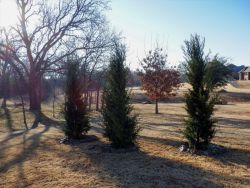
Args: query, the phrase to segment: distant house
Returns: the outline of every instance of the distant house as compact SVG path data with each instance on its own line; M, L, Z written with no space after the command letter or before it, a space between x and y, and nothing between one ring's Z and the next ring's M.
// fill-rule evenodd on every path
M246 67L244 68L240 71L239 72L239 80L250 80L250 67Z

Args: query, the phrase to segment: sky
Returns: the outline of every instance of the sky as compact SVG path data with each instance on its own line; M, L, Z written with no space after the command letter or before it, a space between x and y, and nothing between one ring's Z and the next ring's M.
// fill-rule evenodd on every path
M250 0L112 0L110 4L111 8L107 16L112 28L119 32L121 31L128 49L127 56L127 61L134 70L139 66L139 59L143 58L148 50L153 49L156 45L156 41L158 41L158 45L166 49L168 54L168 61L173 65L177 65L183 61L183 55L181 47L184 43L184 40L190 39L190 35L196 33L204 37L206 41L206 52L210 51L214 54L218 54L224 57L229 58L231 63L238 65L250 65Z
M110 0L110 9L107 13L107 18L110 22L110 26L117 32L121 32L128 49L127 56L127 61L131 68L135 70L139 65L139 60L145 56L147 52L155 47L157 41L159 46L165 48L168 54L168 60L171 65L177 65L183 61L183 55L181 47L185 40L189 39L191 34L196 33L206 38L206 52L210 51L214 54L218 54L224 57L229 58L231 63L238 65L243 65L250 66L250 0ZM17 20L17 13L15 0L0 0L0 25L9 26L14 24Z
M17 21L17 9L16 5L15 0L0 0L0 26L3 26L8 27L16 23Z

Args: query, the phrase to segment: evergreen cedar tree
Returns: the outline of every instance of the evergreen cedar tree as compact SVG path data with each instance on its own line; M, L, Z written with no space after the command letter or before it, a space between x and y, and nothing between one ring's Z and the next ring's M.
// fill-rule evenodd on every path
M111 57L106 79L103 98L104 102L104 107L102 113L104 120L104 128L105 132L104 135L111 141L113 148L126 148L134 146L139 130L140 130L137 124L137 116L132 114L133 107L129 104L130 98L130 92L126 89L128 69L125 66L126 50L124 46L120 44L116 44L116 46L112 56Z
M212 117L214 110L214 106L216 99L216 95L214 95L214 89L227 83L227 76L231 73L225 64L226 60L217 56L214 57L213 60L209 60L208 56L204 55L205 40L198 35L191 35L190 41L185 41L185 46L183 47L183 51L185 55L186 62L187 78L188 82L192 87L185 96L186 108L187 114L188 112L188 117L185 121L185 126L184 135L189 143L189 147L195 149L205 149L211 141L215 134L215 130L216 120Z
M180 85L180 75L178 71L171 67L169 69L167 66L167 56L163 51L162 49L158 48L156 48L153 52L151 51L147 54L145 58L141 61L142 70L139 70L139 76L141 83L141 88L146 91L146 95L151 98L150 99L155 101L155 113L157 114L159 113L158 108L158 102L160 99L167 98L176 94L175 90L176 91Z
M89 123L89 119L87 115L86 102L83 97L81 92L82 90L80 73L79 66L77 60L69 60L67 70L66 87L65 96L65 100L64 115L66 122L66 124L64 128L65 135L69 138L78 139L82 138L88 131L90 128Z

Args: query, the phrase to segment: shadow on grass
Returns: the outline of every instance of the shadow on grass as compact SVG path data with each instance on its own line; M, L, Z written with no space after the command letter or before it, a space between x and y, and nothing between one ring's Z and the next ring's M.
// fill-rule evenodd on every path
M242 166L243 165L244 165L246 170L250 168L250 150L245 150L230 148L226 148L227 152L223 154L211 156L215 159L225 164L226 165L232 165L237 164ZM249 183L250 185L250 182Z
M155 137L143 136L139 136L139 139L143 139L143 140L156 142L166 145L172 146L177 148L181 146L183 143L184 142L179 140L175 140L164 138Z
M98 133L103 134L104 132L104 130L102 126L103 125L103 121L101 113L97 112L99 113L97 113L90 115L89 119L91 127L91 131L92 130Z
M1 173L5 173L10 169L11 169L15 166L17 167L18 175L17 179L18 177L17 183L18 181L18 186L24 187L28 184L25 180L25 175L23 167L23 163L29 159L31 157L35 156L38 148L40 144L41 138L44 133L48 132L51 127L60 128L63 122L54 120L46 116L46 115L42 113L38 113L34 112L35 118L33 123L32 128L37 128L39 123L44 125L44 127L40 130L41 129L35 130L29 130L13 131L0 141L0 175L1 177ZM20 153L15 154L15 156L8 156L11 160L4 160L7 156L7 151L14 147L18 147L16 148L20 149ZM12 123L11 122L11 116L8 110L9 109L5 109L5 117L10 120L6 122ZM21 139L21 141L15 145L11 144L10 145L10 140L17 138L15 139ZM28 134L32 131L31 135Z
M250 99L250 93L244 92L226 92L221 94L223 95L221 96L228 97L238 99L242 101L249 101Z
M134 104L155 104L154 101L153 101L143 93L133 93L131 99L131 103ZM185 100L183 96L179 96L179 95L177 96L173 96L166 99L162 99L158 102L165 104L163 103L183 103Z
M34 114L35 118L35 119L31 128L32 129L33 129L37 128L39 123L40 123L46 126L50 126L58 128L62 128L62 127L64 123L64 121L55 120L55 119L49 117L42 112L36 111L31 112Z
M225 128L227 127L228 128L246 129L250 129L250 120L244 120L231 118L217 117L216 118L221 126L222 123L222 125L222 127ZM223 126L223 125L227 125L225 126Z
M34 154L36 150L36 149L39 145L41 136L48 131L49 131L50 127L54 127L57 128L61 126L62 122L53 120L42 113L39 113L35 112L35 119L32 126L33 129L37 127L39 123L43 124L44 126L43 130L30 136L31 137L26 138L26 135L32 130L29 130L15 131L6 136L6 138L0 141L0 149L1 153L0 155L0 159L3 158L5 150L7 150L9 147L6 146L6 143L10 140L16 138L20 136L23 136L23 144L22 142L23 148L22 152L13 159L5 164L1 164L0 168L0 172L5 172L13 166L17 164L19 165L19 168L22 168L21 163L26 160L26 158Z
M222 176L213 172L193 166L190 164L165 157L156 156L152 153L140 150L140 149L127 152L119 152L113 151L109 152L102 149L110 146L98 139L97 141L85 143L74 143L71 147L70 152L66 152L54 144L43 145L41 149L48 153L52 152L60 158L65 159L61 166L70 170L75 173L88 174L97 177L101 180L99 185L95 187L107 187L114 184L118 187L222 187L222 183L227 183L227 185L244 184L250 184L249 180L243 177L239 178L232 176ZM31 157L36 155L36 150L39 146L42 135L50 129L50 126L45 126L42 130L28 137L26 132L17 136L23 136L22 148L22 152L13 159L3 164L1 164L0 173L4 173L16 164L18 172L17 182L24 186L28 184L25 180L25 173L23 167L23 163ZM139 139L152 145L152 141L176 147L178 147L181 143L180 141L150 137L140 136ZM74 185L78 185L76 181Z
M245 178L229 177L222 177L218 174L198 168L186 163L156 156L140 150L134 150L136 151L122 153L118 152L103 152L101 148L110 146L100 141L96 141L90 145L82 144L74 145L71 155L65 155L62 153L58 153L58 156L62 157L63 156L70 165L65 166L75 172L82 173L88 173L88 165L83 162L85 161L78 160L80 155L88 156L87 159L91 161L91 165L97 169L99 178L104 182L110 181L115 182L117 187L222 187L217 180L221 181L234 183L243 181L245 183L250 183ZM165 144L177 146L180 143L176 141L164 140ZM152 139L150 138L140 137L143 139Z
M231 176L222 176L213 172L202 169L180 161L169 159L166 157L155 156L149 152L138 150L130 152L121 153L115 152L105 152L101 149L110 146L99 140L91 143L83 143L75 144L71 147L71 151L66 153L62 150L51 145L41 148L48 152L52 152L58 155L59 158L67 159L63 168L68 168L77 173L91 173L100 178L104 184L113 181L117 187L222 187L222 185L217 182L222 182L232 185L236 183L249 185L250 183L249 179L243 177L239 178ZM16 165L18 168L18 181L20 182L20 186L26 186L25 175L23 168L23 163L29 159L29 157L34 156L41 140L42 135L49 130L52 126L57 127L61 126L62 122L54 120L48 117L44 114L40 114L38 122L39 122L45 125L43 129L29 137L26 137L29 131L21 133L10 135L10 139L19 136L23 136L22 148L22 152L6 163L1 163L0 169L0 173L4 173L12 167ZM235 158L238 154L240 157L244 155L249 156L249 152L245 153L243 151L231 150L223 156L215 157L219 160L226 164L233 163L244 164L242 165L249 164L248 160L245 156L244 160ZM180 141L162 138L143 136L139 136L139 138L151 145L151 141L160 143L172 146L176 148L181 145ZM8 141L6 139L0 142L0 151L4 152L7 148L1 147ZM98 126L93 126L93 130L97 132L103 132L102 128ZM86 165L87 161L84 161L83 156L87 156L87 160L91 161L91 166ZM99 122L98 118L95 119L95 123ZM231 155L235 152L235 156ZM96 170L92 170L94 166ZM104 187L106 185L100 185Z
M39 113L33 112L35 116L34 122L32 124L31 129L37 128L39 123L40 123L46 126L48 126L56 128L61 128L64 122L62 121L52 120L54 119L50 118L44 114L43 113ZM9 133L6 137L6 138L1 141L0 140L0 145L2 145L6 142L19 136L26 134L29 130L28 130L22 129L24 130L13 131ZM8 123L10 127L11 126L12 128L12 122L11 115L9 111L10 110L6 110L7 115L5 115Z
M18 183L20 187L25 187L27 184L25 176L24 167L23 169L23 164L24 160L23 162L19 162L17 163L18 175ZM23 135L23 139L22 148L24 152L26 149L26 143L27 145L26 140L26 133L24 133Z
M226 150L226 152L221 154L215 155L211 155L208 157L214 158L214 159L219 161L226 165L231 165L236 164L241 166L244 165L246 170L250 168L250 150L235 149L231 148L225 148ZM144 136L139 136L140 139L156 142L166 145L172 146L178 149L183 143L182 141L169 139L165 138L161 138Z
M48 126L44 126L44 129L41 131L34 134L26 139L26 135L30 132L28 131L22 132L15 136L14 137L10 135L5 139L0 142L0 149L3 156L5 151L6 150L10 148L5 146L5 145L8 140L12 138L17 137L22 135L23 136L23 140L22 145L23 145L22 152L6 163L1 163L0 170L0 174L1 172L3 173L5 172L13 166L14 166L23 162L29 157L33 155L34 155L36 150L39 145L41 137L45 132L49 131L50 127Z
M13 130L13 122L11 114L8 108L6 107L1 108L3 109L3 116L6 121L5 125L8 131L8 132L12 132Z

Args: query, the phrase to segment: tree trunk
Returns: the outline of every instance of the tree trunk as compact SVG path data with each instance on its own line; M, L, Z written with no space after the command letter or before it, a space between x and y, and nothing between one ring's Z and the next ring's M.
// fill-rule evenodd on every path
M102 91L101 102L101 110L103 110L104 106L104 101L103 96L104 98L104 93Z
M159 113L158 108L158 99L156 99L155 102L155 114L158 114Z
M56 96L56 92L55 83L52 84L54 84L53 87L53 116L55 119L55 104Z
M89 111L91 111L92 99L92 91L90 91L89 96Z
M96 92L96 111L99 111L99 87Z
M2 81L3 88L2 86L3 90L3 98L1 106L2 108L6 108L7 98L9 94L9 77L8 77L9 75L5 73L3 75L3 83Z
M6 102L7 100L5 96L4 96L2 101L1 108L6 108Z
M30 108L30 110L34 110L39 111L41 110L41 77L40 75L35 73L36 72L31 72L29 80L30 85L29 92Z
M7 65L6 61L3 68L2 83L2 89L3 89L2 93L3 97L2 95L3 100L2 101L1 108L6 108L7 98L9 94L9 81L10 77L9 79L10 76L7 69Z
M22 94L20 94L20 97L22 105L23 119L26 130L28 130L27 121L26 119L25 106Z
M55 94L53 97L53 116L55 119Z
M25 106L23 96L20 88L17 81L17 77L16 73L14 73L15 83L18 91L19 97L20 97L22 106L23 120L26 130L28 130L27 120L26 119Z
M196 149L200 149L200 132L199 128L198 128L196 136L196 141L194 150L195 149L196 151Z

